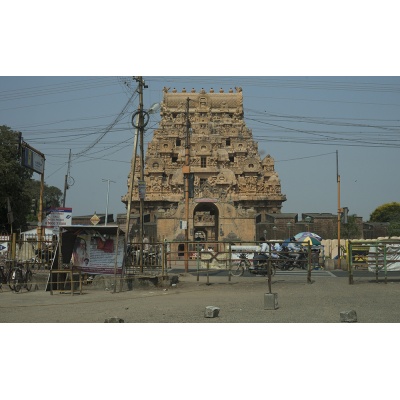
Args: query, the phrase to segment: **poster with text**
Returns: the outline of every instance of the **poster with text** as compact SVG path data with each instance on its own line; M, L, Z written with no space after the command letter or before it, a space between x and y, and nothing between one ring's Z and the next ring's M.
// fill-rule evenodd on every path
M79 268L82 273L93 274L114 274L116 265L117 270L117 274L120 274L122 269L123 253L123 237L119 237L118 250L117 249L117 240L116 236L103 237L100 235L78 235L74 244L72 256L72 262L74 266Z

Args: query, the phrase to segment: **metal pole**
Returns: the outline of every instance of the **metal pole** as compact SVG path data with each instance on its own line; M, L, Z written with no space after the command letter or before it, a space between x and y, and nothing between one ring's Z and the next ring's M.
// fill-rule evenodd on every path
M42 242L44 234L43 223L43 216L44 210L43 212L44 191L44 169L43 167L43 173L41 174L40 191L39 202L38 223L37 233L38 233L38 247L39 253L37 254L41 254L42 246Z
M127 211L126 222L125 233L123 266L122 270L122 274L121 278L125 277L124 276L125 266L125 260L127 251L127 247L129 239L130 219L133 188L134 182L134 178L136 166L136 158L138 139L138 128L135 129L134 145L131 166L131 170L129 182L128 187L128 192ZM139 123L139 114L136 117L136 127Z
M116 240L117 240L115 253L116 252L114 260L114 285L113 292L115 295L116 291L116 288L117 284L116 284L117 266L118 254L119 238L120 228L118 223L117 233L117 237Z
M140 172L140 180L143 184L144 180L144 127L143 104L143 90L144 82L141 76L138 78L139 86L138 92L139 94L139 122L140 144L140 161L141 165ZM141 240L140 251L140 272L143 272L143 252L144 230L144 197L142 194L140 197L140 208L139 212L140 216L140 236Z
M190 125L189 118L189 103L190 99L187 97L186 110L186 132L185 155L185 164L183 172L184 172L184 181L185 203L185 217L186 221L185 240L184 263L185 268L185 272L188 272L189 254L188 244L189 240L189 184L190 162L190 146L189 129Z
M116 182L109 179L102 179L102 182L107 182L108 184L107 194L106 207L105 222L105 226L107 226L108 214L109 196L109 195L110 182L116 183Z
M71 154L71 150L70 148L69 155L69 159L68 163L67 174L65 176L64 186L63 203L63 207L65 207L66 199L66 192L68 189L69 188L68 183L68 178L70 171Z
M338 151L336 151L336 160L337 180L337 184L338 204L338 214L337 221L338 241L338 269L341 269L340 247L340 242L341 238L340 234L341 234L340 230L341 226L341 210L342 212L340 205L340 178L338 166Z
M108 213L109 197L109 192L110 184L110 180L107 180L107 194L106 209L105 222L105 226L107 226L108 217Z

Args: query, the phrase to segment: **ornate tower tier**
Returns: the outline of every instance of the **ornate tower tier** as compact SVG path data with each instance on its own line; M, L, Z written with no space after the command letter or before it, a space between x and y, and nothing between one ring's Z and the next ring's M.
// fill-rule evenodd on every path
M195 191L190 203L189 219L190 239L197 237L209 240L235 239L254 240L256 217L264 219L266 213L280 213L282 204L287 198L281 192L281 184L277 173L274 168L274 159L269 155L261 159L258 150L258 145L253 139L251 130L245 126L243 108L243 93L240 87L226 93L222 90L215 91L211 89L208 93L202 88L200 92L183 90L179 93L174 89L165 88L161 110L161 120L146 151L144 175L146 187L145 209L149 222L157 222L157 239L176 239L182 233L178 222L184 218L184 173L186 140L189 121L189 155L190 172L194 174ZM131 211L137 215L139 208L138 178L134 182ZM141 162L137 159L135 176L139 176ZM127 204L127 194L121 200ZM187 116L187 99L190 99Z

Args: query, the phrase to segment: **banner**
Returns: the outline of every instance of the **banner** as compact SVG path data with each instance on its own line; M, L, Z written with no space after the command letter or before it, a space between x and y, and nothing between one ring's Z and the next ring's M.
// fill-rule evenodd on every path
M118 254L117 251L117 241L116 236L111 235L107 237L102 236L93 232L93 234L81 234L77 236L73 247L72 260L74 266L79 267L82 273L93 274L114 274L115 262L117 260L117 273L121 273L121 268L123 260L124 238L120 236L118 246Z
M24 166L40 174L44 174L44 158L40 155L32 150L24 146L23 150L23 154L22 161Z
M50 214L46 216L45 220L44 221L43 226L48 227L57 227L55 228L62 226L71 226L72 224L72 208L54 208L49 210L46 212L50 212Z

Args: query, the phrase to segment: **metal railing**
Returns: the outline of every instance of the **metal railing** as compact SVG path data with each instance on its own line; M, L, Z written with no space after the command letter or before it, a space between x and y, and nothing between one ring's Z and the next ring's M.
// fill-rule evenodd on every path
M395 271L400 271L400 239L381 239L379 240L374 240L364 241L360 240L354 241L349 240L348 245L349 284L353 284L353 271L354 265L358 265L361 261L367 264L368 268L368 271L375 273L376 282L379 282L379 272L384 272L384 281L387 283L388 272Z
M18 238L14 235L8 237L6 241L3 241L3 246L8 248L2 250L1 257L11 260L15 263L23 264L33 270L50 269L54 253L53 235L44 235L40 241L36 235L31 235L23 234Z

